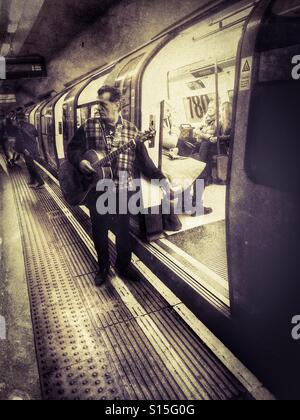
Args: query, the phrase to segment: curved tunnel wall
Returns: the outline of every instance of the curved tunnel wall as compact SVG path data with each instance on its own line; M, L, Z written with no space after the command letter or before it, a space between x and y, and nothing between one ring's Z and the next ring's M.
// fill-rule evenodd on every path
M38 79L21 82L27 93L19 92L17 97L18 103L26 103L51 90L58 92L63 90L64 84L92 70L117 59L150 40L154 36L170 25L183 18L203 5L203 6L212 2L208 0L187 0L183 2L178 0L121 0L118 5L112 7L105 16L101 17L87 30L77 35L68 47L58 53L48 64L48 78Z

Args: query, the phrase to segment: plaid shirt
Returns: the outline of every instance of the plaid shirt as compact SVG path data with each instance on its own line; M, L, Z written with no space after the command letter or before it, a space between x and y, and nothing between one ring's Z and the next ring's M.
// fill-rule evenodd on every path
M132 139L136 140L139 135L139 130L131 123L125 120L124 121L121 117L115 129L111 131L111 136L109 132L109 127L104 128L106 136L107 146L106 145L103 133L103 129L99 118L92 118L87 120L83 125L83 129L84 131L88 149L93 149L97 151L106 152L110 153L129 143ZM133 148L129 148L125 153L120 154L116 160L112 163L112 167L115 184L121 188L128 187L134 178L134 173L135 151ZM119 179L123 173L127 175L127 179Z
M135 173L141 173L148 179L154 179L161 180L165 178L164 174L156 166L149 156L147 149L143 141L137 141L135 149L130 149L125 153L121 155L113 162L112 167L114 175L114 180L117 186L121 188L126 188L131 187L131 182L134 178ZM83 159L86 152L92 149L99 151L106 151L105 140L104 142L102 127L98 118L94 118L86 121L75 133L73 137L68 144L67 149L67 158L75 167L80 168L80 164ZM117 124L114 135L110 135L109 127L105 128L107 136L108 149L113 151L115 149L121 147L133 139L137 140L140 134L137 128L131 123L125 120L120 117L119 123ZM119 177L121 171L127 175L126 182Z

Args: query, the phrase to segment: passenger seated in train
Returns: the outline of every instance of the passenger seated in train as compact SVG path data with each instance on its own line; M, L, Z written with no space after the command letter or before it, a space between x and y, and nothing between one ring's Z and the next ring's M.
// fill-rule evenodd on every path
M18 160L20 159L20 155L15 151L13 147L15 140L14 136L15 136L14 126L15 120L15 113L16 112L12 111L8 114L6 116L3 110L1 122L1 135L2 147L5 157L8 166L13 167Z
M117 260L115 266L116 270L123 278L133 281L139 281L137 274L131 267L132 249L130 233L130 212L128 208L128 202L130 198L130 187L133 180L136 167L147 179L164 180L165 176L154 164L150 158L143 142L139 140L140 131L132 124L121 117L121 90L111 86L103 86L98 92L101 121L96 117L88 119L77 131L69 143L67 149L67 159L84 174L88 176L94 175L95 171L85 155L87 151L92 149L105 154L116 150L129 143L131 139L136 139L136 146L119 155L117 159L111 162L111 167L116 188L112 193L116 194L117 204L123 203L127 211L121 214L118 204L116 215L106 214L100 214L97 209L97 202L102 193L97 192L94 187L85 202L90 211L94 241L99 263L99 271L95 278L95 283L98 287L105 283L109 276L111 263L109 252L108 231L112 230L116 235ZM124 182L120 176L125 173L127 176ZM125 195L118 193L125 190L129 193Z
M221 149L221 153L228 156L230 144L231 139L232 121L232 106L231 102L228 101L223 103L221 112L220 123L220 127L219 138Z
M19 109L16 113L16 125L12 125L10 128L11 133L15 138L14 149L17 154L21 154L24 158L29 175L28 185L30 188L39 189L44 187L44 182L37 169L36 165L34 161L39 155L38 140L38 134L36 128L31 124L26 121L26 117L23 109Z
M175 206L177 200L180 200L183 205L183 211L190 211L189 205L186 205L184 198L188 196L187 191L192 195L192 201L190 204L196 209L197 205L196 186L197 179L202 179L205 166L198 160L192 159L189 152L186 157L181 153L179 155L180 143L182 148L184 143L181 143L179 138L182 133L182 129L180 129L173 124L171 115L167 115L167 118L164 119L163 130L163 145L162 168L163 173L166 175L173 188L174 196L171 205ZM210 214L212 209L204 207L204 215ZM193 210L191 214L193 217L197 216L198 212L197 210ZM203 196L197 199L201 201L203 200ZM182 226L178 226L179 231Z
M208 106L208 109L200 127L195 133L197 140L197 145L193 157L201 161L206 163L206 167L204 172L202 176L205 181L206 186L212 183L212 162L213 156L218 154L217 145L217 132L216 109L216 105L214 101L211 101Z
M231 137L232 111L232 106L231 102L227 101L222 104L222 106L220 114L219 133L217 133L216 111L215 102L210 102L209 108L201 126L196 131L197 141L197 145L195 148L196 153L194 152L193 157L207 163L205 172L201 175L204 177L206 186L218 181L218 178L212 166L216 165L215 157L219 154L226 156L229 152L230 141Z

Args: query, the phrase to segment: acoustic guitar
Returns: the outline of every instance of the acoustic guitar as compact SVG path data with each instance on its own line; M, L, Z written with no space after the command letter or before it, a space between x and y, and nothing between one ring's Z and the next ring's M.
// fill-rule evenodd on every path
M70 162L66 161L61 165L59 172L59 181L61 190L64 198L70 206L76 206L84 204L89 194L96 186L99 181L109 179L113 179L113 174L111 165L117 157L130 149L135 149L136 145L136 140L132 140L118 149L108 154L104 152L99 152L92 150L87 151L83 156L82 160L88 160L95 171L95 174L87 175L83 174L79 169L73 166ZM145 142L154 138L156 134L156 130L151 130L146 132L145 132L143 136L139 137L139 141Z

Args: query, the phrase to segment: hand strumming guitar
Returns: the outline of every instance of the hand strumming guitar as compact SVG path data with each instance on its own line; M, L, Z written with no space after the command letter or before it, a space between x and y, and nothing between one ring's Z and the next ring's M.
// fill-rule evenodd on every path
M87 175L90 175L96 173L96 170L94 170L91 164L88 160L82 160L80 163L79 168L80 166L80 171Z

